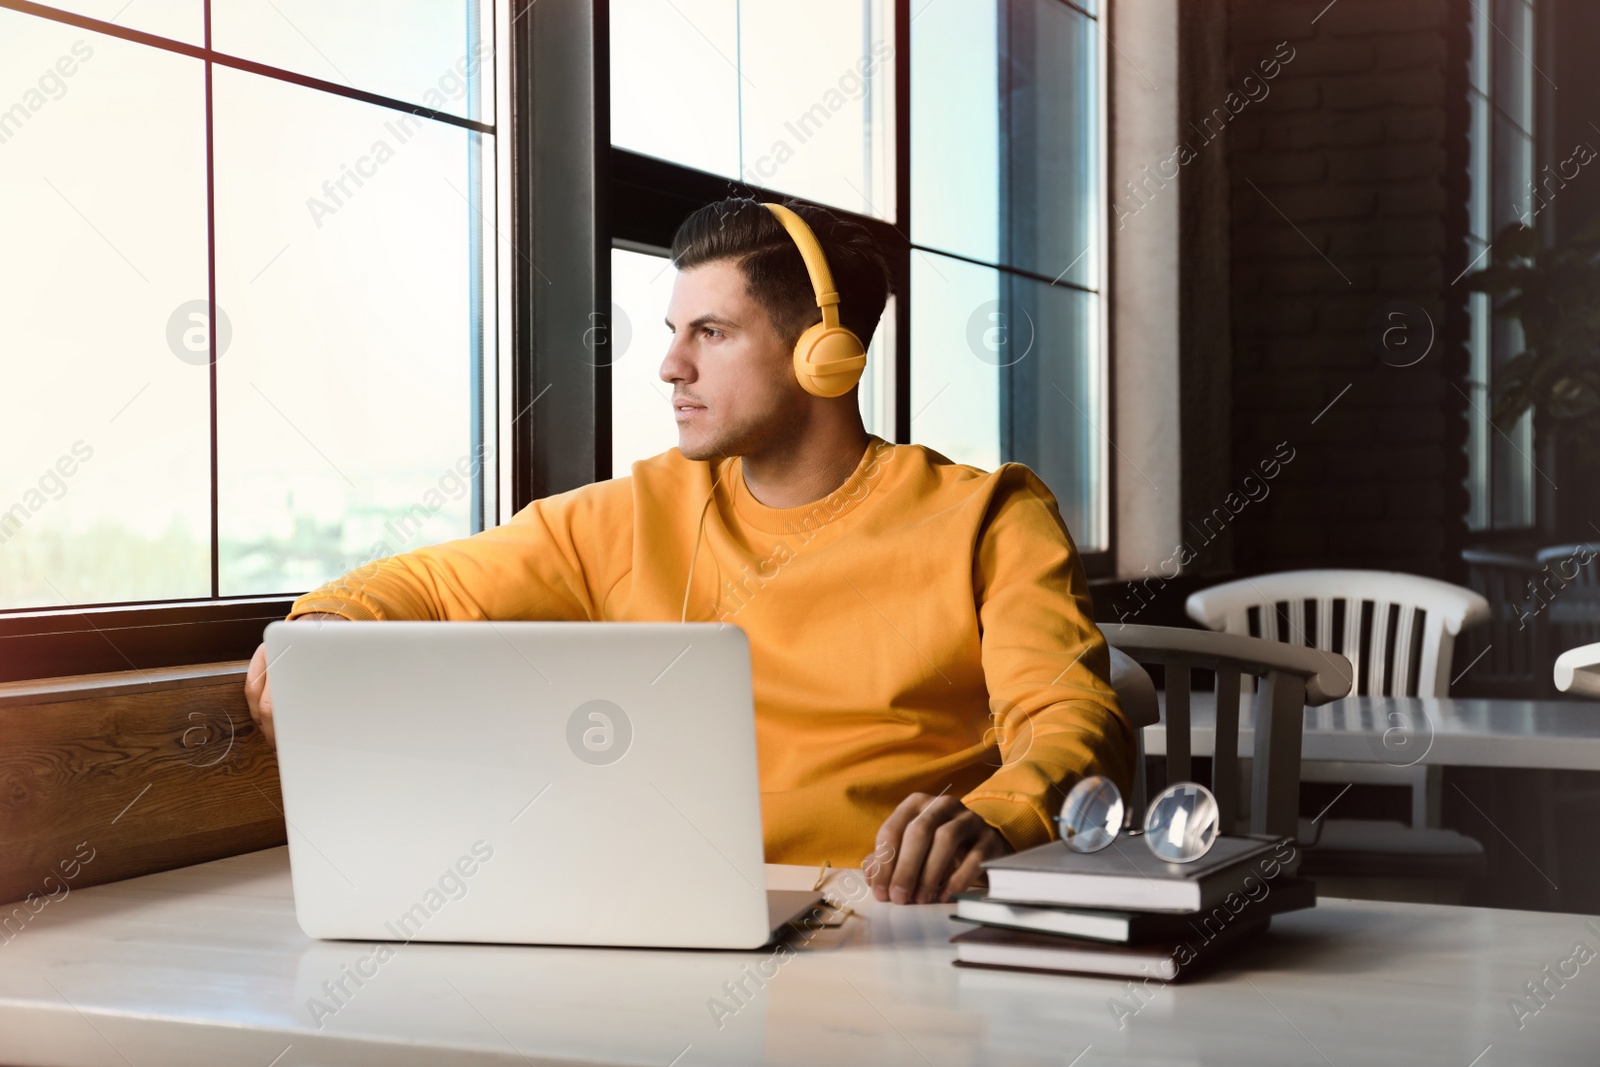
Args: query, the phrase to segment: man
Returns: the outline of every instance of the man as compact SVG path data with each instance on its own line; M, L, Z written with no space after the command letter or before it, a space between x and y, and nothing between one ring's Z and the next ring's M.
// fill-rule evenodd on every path
M889 444L863 429L855 388L827 397L801 387L792 355L798 336L820 318L817 294L795 240L766 204L731 198L696 211L680 226L671 251L677 275L666 321L673 335L659 374L671 387L680 447L633 465L632 474L535 501L495 530L372 563L297 600L289 618L402 619L721 620L744 628L751 648L767 861L854 867L869 855L877 898L901 903L943 900L977 881L984 859L1047 842L1065 790L1087 773L1131 782L1133 743L1110 686L1107 645L1093 621L1085 574L1051 493L1027 467L1010 463L989 474L919 446ZM790 204L816 234L839 291L841 324L869 343L887 298L889 275L866 230L817 208ZM271 709L263 647L252 660L247 686L252 713L271 739Z

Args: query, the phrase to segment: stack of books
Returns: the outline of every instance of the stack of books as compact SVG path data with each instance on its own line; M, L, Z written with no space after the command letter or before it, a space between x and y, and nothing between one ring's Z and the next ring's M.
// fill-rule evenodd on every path
M986 892L958 893L955 919L976 926L953 937L959 966L1149 978L1167 982L1182 981L1265 933L1273 915L1315 906L1315 884L1294 876L1300 854L1292 840L1250 836L1219 837L1207 855L1183 865L1160 860L1139 837L1122 837L1097 853L1071 852L1059 841L984 863L990 885Z

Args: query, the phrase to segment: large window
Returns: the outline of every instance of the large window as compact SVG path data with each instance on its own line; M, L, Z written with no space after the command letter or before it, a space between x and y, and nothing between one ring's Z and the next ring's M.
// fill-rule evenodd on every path
M1103 327L1102 38L1093 9L1057 0L978 0L917 6L874 0L837 0L807 5L802 18L785 5L726 0L619 0L610 6L610 123L618 170L628 172L613 203L612 311L610 471L677 443L665 386L656 375L669 338L661 322L673 276L663 250L675 223L698 202L735 193L794 195L859 218L882 237L894 265L896 294L875 337L860 398L867 428L891 440L924 444L954 459L989 469L1009 460L1033 466L1055 493L1075 539L1096 570L1108 564L1107 399ZM643 187L663 204L656 214L636 208Z
M692 209L733 193L798 197L853 217L876 235L890 260L894 294L875 335L858 400L870 431L986 468L1014 459L1033 465L1055 492L1091 572L1108 573L1102 127L1104 42L1093 6L1057 0L1003 2L627 0L589 6L514 0L407 0L382 9L352 0L63 0L51 6L0 0L0 677L13 678L244 656L292 597L367 560L495 526L529 499L613 474L677 441L659 374L668 338L661 320L674 275L664 256L674 229Z
M407 3L377 19L369 6L308 0L138 3L84 2L22 12L0 2L0 342L0 610L296 595L369 559L485 528L500 519L497 495L496 65L493 4L472 0Z
M611 4L612 142L620 147L858 213L893 219L892 63L893 35L884 3L859 0L815 0L804 5L744 0L619 0Z
M988 469L1006 460L1028 463L1053 490L1076 541L1087 552L1108 547L1106 466L1102 446L1106 412L1098 291L1102 271L1099 30L1092 16L1059 0L985 1L924 7L911 26L912 148L912 241L911 424L908 438ZM972 47L985 39L995 43L988 51Z
M1493 4L1473 3L1471 16L1472 54L1469 97L1471 109L1470 156L1469 255L1475 268L1488 263L1493 236L1512 222L1543 230L1533 184L1536 171L1536 6L1533 0L1502 0ZM1532 412L1525 412L1514 425L1495 428L1491 422L1497 368L1523 351L1522 329L1516 320L1494 313L1494 298L1482 292L1470 296L1469 461L1470 528L1481 531L1525 529L1535 525L1535 466Z

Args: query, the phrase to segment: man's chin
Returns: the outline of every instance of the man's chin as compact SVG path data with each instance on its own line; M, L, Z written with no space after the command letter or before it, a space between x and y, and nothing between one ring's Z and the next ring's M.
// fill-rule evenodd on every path
M725 423L719 427L699 426L680 426L679 431L679 450L688 459L694 461L711 461L751 454L760 450L766 438L761 432L753 432L749 426L741 424L731 428Z
M727 454L719 447L716 441L701 434L680 433L679 451L690 461L706 461L722 457Z

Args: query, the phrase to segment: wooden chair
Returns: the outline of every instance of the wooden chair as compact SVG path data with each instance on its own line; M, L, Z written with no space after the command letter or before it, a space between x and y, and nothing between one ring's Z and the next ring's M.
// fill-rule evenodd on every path
M1143 728L1160 722L1160 707L1158 693L1150 676L1139 662L1115 645L1110 645L1110 681L1116 693L1123 716L1133 728L1136 744L1134 795L1130 800L1130 808L1142 823L1148 790L1146 776Z
M1539 571L1533 583L1531 608L1547 619L1553 647L1571 648L1600 641L1600 544L1562 544L1541 549L1536 554Z
M1190 594L1185 607L1190 617L1212 629L1337 652L1352 662L1351 693L1376 696L1447 696L1453 661L1454 639L1462 630L1488 620L1489 604L1481 594L1437 580L1398 572L1346 570L1303 570L1264 575L1226 583ZM1438 827L1441 779L1438 767L1327 762L1306 764L1302 769L1303 781L1400 785L1411 788L1412 827Z
M1240 822L1239 710L1242 678L1263 679L1255 700L1256 711L1248 831L1297 838L1300 758L1305 705L1321 705L1346 694L1351 665L1341 656L1253 638L1188 629L1139 625L1112 625L1102 630L1112 648L1112 681L1138 741L1137 780L1131 806L1135 822L1141 824L1149 796L1144 777L1143 728L1158 721L1154 687L1141 667L1136 673L1128 664L1161 664L1165 672L1167 782L1191 779L1190 695L1193 670L1213 671L1216 677L1217 708L1211 788L1219 805L1219 824L1230 829Z
M1447 696L1456 635L1490 617L1487 598L1471 590L1426 577L1396 572L1352 570L1304 570L1262 575L1226 583L1193 593L1185 603L1189 616L1214 629L1340 653L1351 661L1351 693L1372 696ZM1487 863L1480 841L1439 826L1443 774L1438 766L1418 764L1311 762L1302 766L1302 780L1404 786L1411 794L1410 826L1387 820L1329 819L1305 855L1304 873L1346 879L1338 891L1350 895L1446 901L1459 895L1466 880L1483 875Z
M1465 630L1457 658L1471 667L1470 677L1474 694L1514 697L1525 697L1548 694L1550 683L1546 617L1528 595L1541 569L1532 558L1482 548L1463 549L1470 587L1485 598L1489 606L1488 625Z

